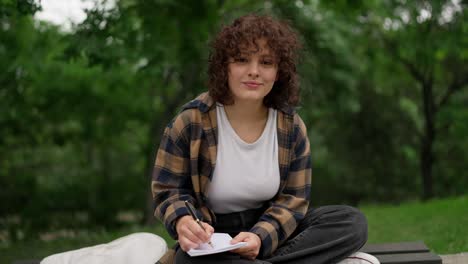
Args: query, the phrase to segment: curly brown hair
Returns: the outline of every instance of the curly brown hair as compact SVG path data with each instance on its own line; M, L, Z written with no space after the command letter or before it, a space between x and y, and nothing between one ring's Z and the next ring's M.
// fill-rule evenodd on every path
M265 39L269 48L275 56L278 67L278 78L269 94L264 99L264 105L268 107L279 108L285 106L297 106L299 102L299 84L296 67L296 63L298 58L298 53L301 47L298 35L287 23L265 15L249 14L236 19L233 23L222 28L211 44L212 49L209 56L208 75L208 82L209 94L214 100L227 105L233 103L233 97L228 85L228 67L229 59L237 57L241 54L241 48L248 46L254 46L258 49L258 45L256 41L261 38Z

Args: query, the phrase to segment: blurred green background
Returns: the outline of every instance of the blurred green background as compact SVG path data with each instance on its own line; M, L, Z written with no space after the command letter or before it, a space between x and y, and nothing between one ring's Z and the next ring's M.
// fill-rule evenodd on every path
M147 0L116 0L110 9L98 5L86 11L86 19L68 30L33 17L41 8L41 2L32 0L0 0L0 244L3 249L22 241L42 240L55 231L78 230L118 230L134 224L150 230L154 226L149 185L155 155L163 129L184 103L206 90L206 72L210 40L221 26L246 13L269 14L288 21L301 35L304 46L299 65L301 78L302 100L299 111L307 126L311 143L313 171L312 205L346 203L358 206L365 204L397 204L417 200L426 202L436 198L462 197L468 193L468 18L466 2L454 0L420 1L389 0L329 1L310 0L294 1L201 0L197 1Z

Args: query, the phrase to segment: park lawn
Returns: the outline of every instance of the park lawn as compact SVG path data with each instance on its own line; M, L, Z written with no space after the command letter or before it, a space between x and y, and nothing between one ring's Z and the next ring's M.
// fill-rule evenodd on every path
M435 200L426 203L412 202L399 205L367 205L360 208L366 215L369 223L369 243L378 243L422 240L433 251L439 254L448 254L462 252L468 252L468 229L466 225L468 221L468 196L455 198ZM161 224L151 227L134 226L119 230L80 231L75 233L73 237L64 238L48 241L35 240L29 241L23 241L13 244L0 242L0 263L10 263L14 260L23 259L40 259L52 254L108 242L120 237L137 232L151 232L162 236L168 241L170 246L174 244Z
M369 228L369 243L397 242L406 241L422 241L433 251L438 254L449 254L461 252L468 252L468 196L452 198L436 200L432 200L426 203L416 202L405 203L400 205L380 205L364 206L360 209L367 215Z

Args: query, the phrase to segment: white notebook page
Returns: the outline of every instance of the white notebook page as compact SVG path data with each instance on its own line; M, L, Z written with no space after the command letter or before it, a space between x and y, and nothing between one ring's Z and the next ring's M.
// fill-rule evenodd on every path
M211 242L214 246L212 247L207 243L201 244L198 248L192 249L187 252L190 256L197 256L213 254L233 250L245 246L248 242L241 242L234 244L229 243L233 239L229 234L225 233L214 233L211 237Z

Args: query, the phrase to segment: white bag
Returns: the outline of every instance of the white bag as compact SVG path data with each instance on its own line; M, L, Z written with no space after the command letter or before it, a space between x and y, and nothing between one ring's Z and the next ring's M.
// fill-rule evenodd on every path
M40 262L42 264L107 264L132 264L136 263L141 264L154 264L162 257L167 250L167 245L162 237L149 233L135 233L117 239L106 244L102 244L90 247L83 248L76 250L55 254L47 257Z

